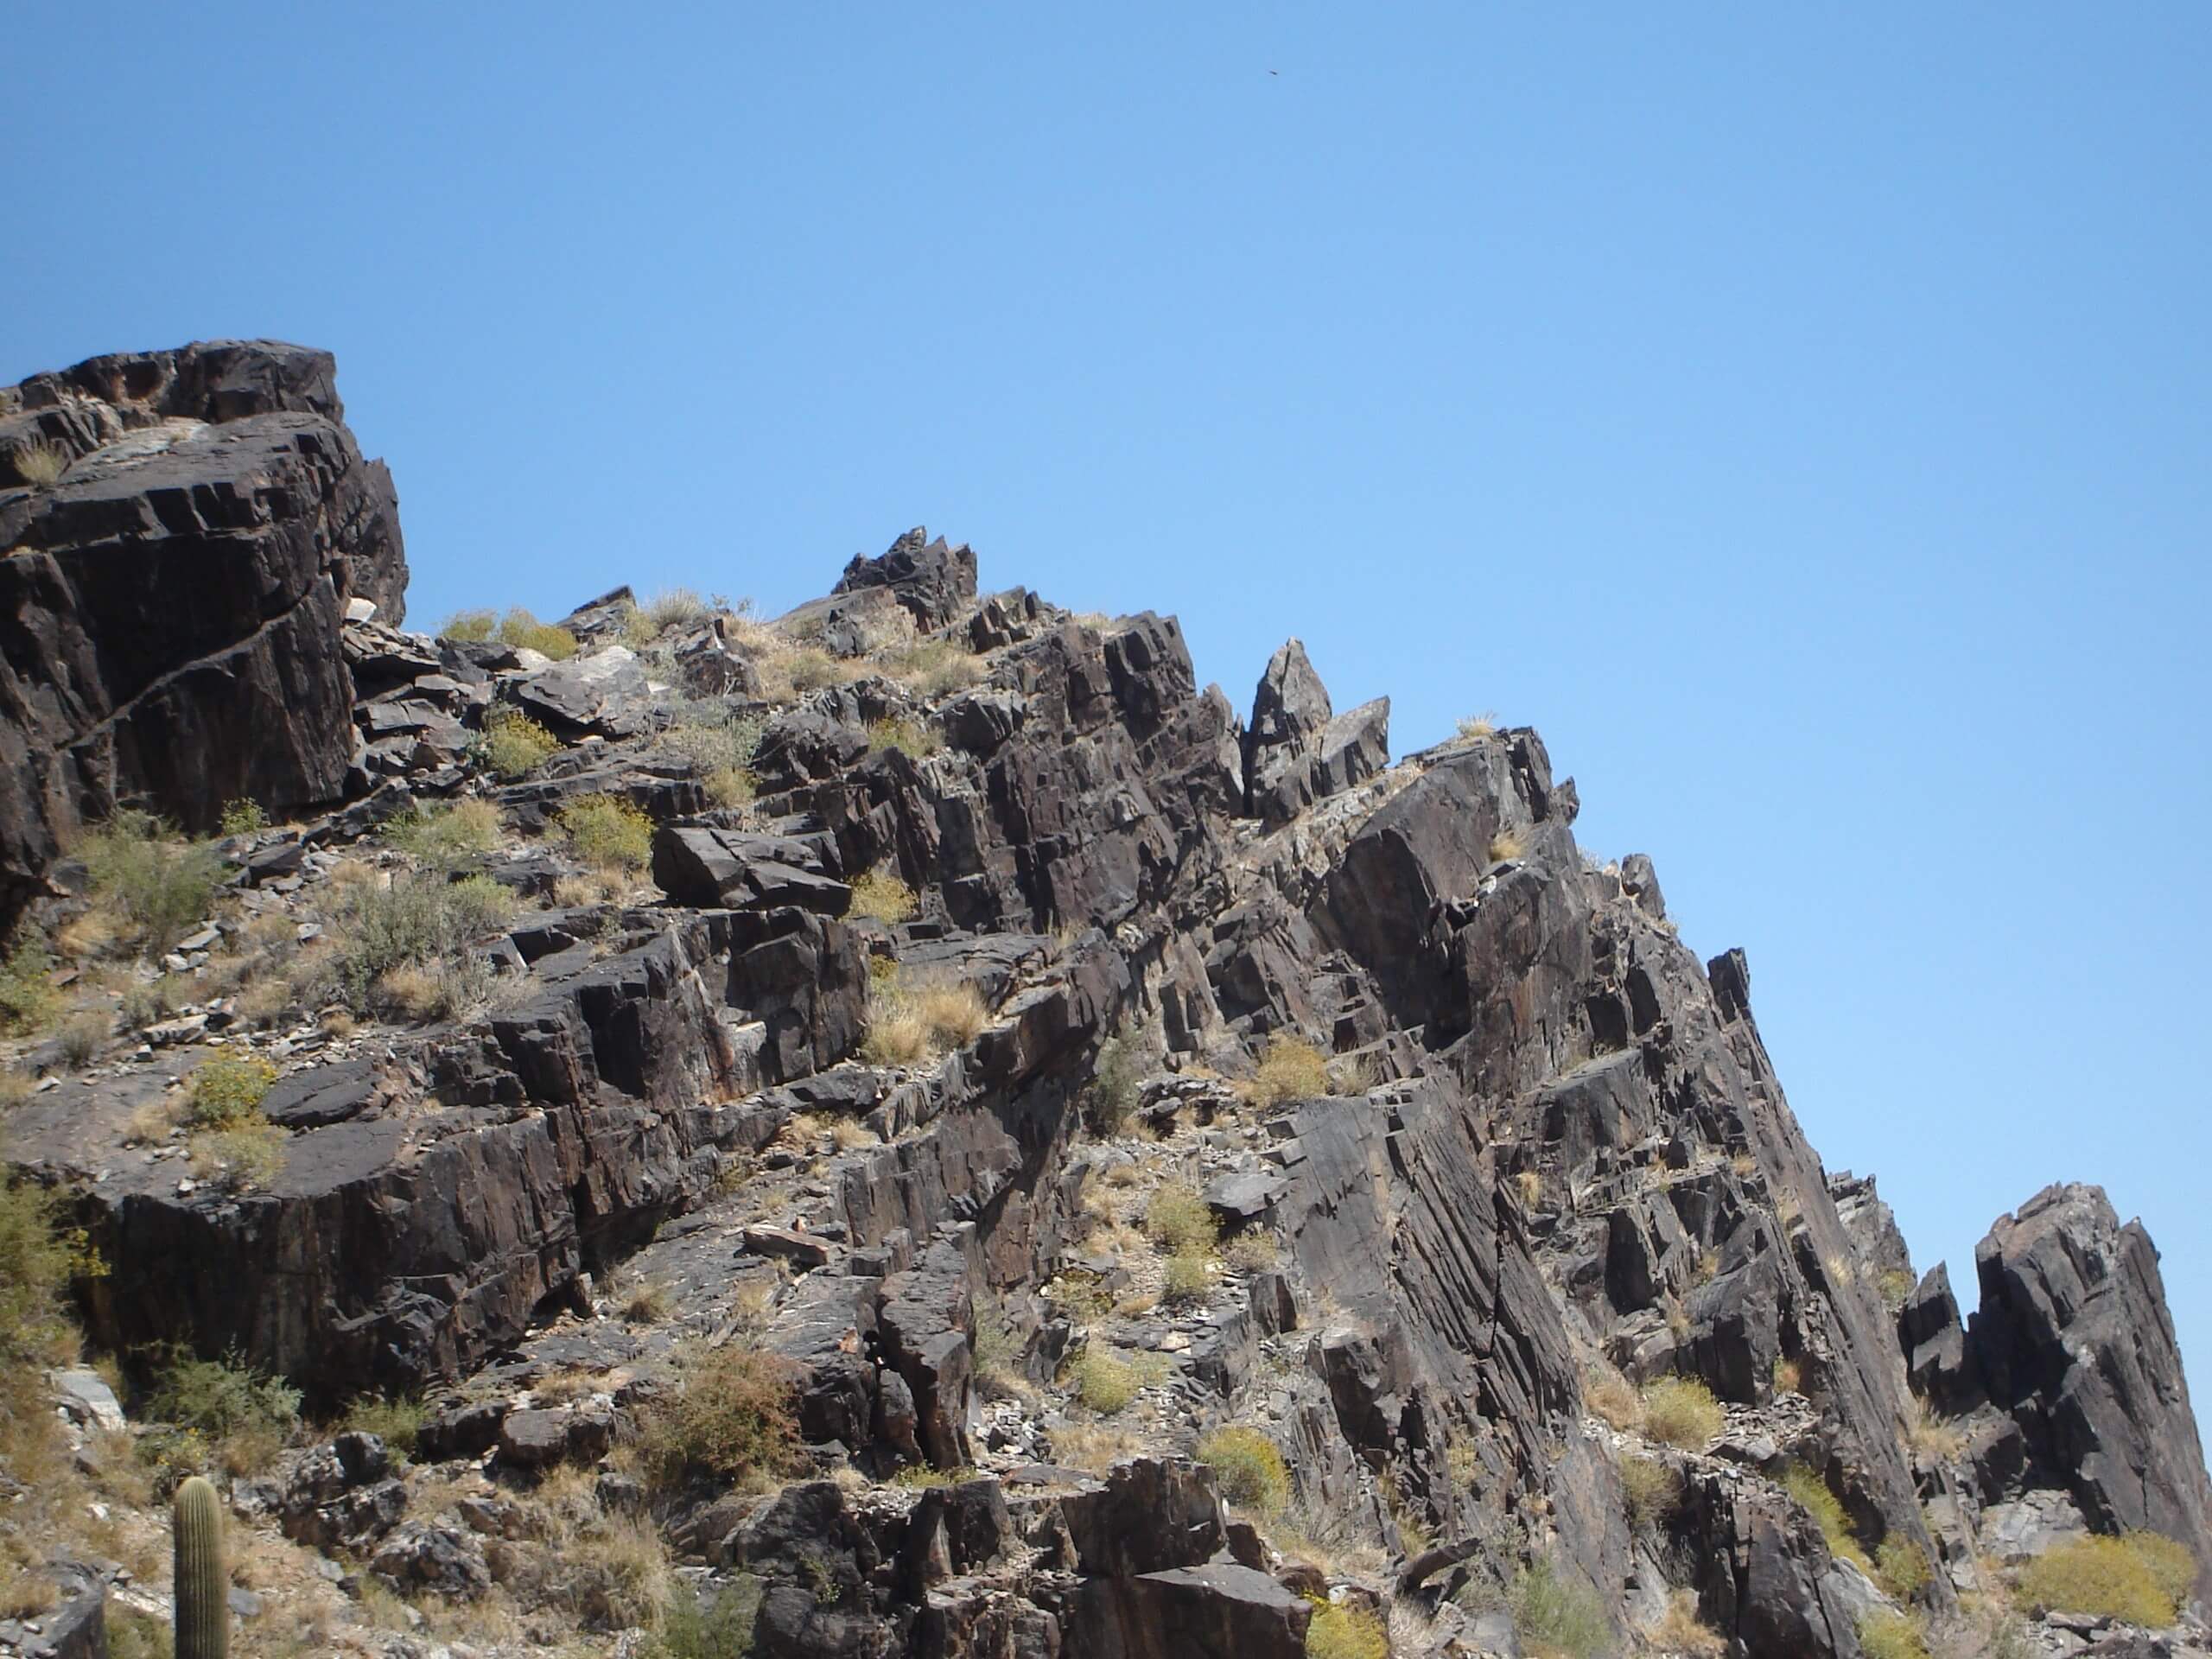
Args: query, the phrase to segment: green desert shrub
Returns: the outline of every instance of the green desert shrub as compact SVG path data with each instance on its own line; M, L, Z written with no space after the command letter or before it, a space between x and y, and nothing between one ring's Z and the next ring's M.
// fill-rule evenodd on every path
M560 741L545 727L517 710L506 709L491 716L479 747L484 763L498 778L509 782L519 780L562 747Z
M509 609L501 618L495 636L499 642L516 648L533 650L553 660L564 660L575 655L579 645L575 634L556 625L542 623L529 611L519 607Z
M392 1449L404 1455L412 1455L429 1410L421 1400L404 1395L368 1394L356 1397L346 1408L343 1423L344 1428L378 1435Z
M161 953L207 917L222 872L222 860L211 843L184 839L154 815L124 808L84 836L74 850L87 868L93 899L119 916L149 955Z
M418 803L385 825L381 833L385 843L426 868L447 873L473 868L498 847L502 823L498 808L491 801L471 798L448 803Z
M765 1350L733 1344L716 1349L699 1344L679 1353L671 1385L642 1408L638 1444L640 1464L660 1488L670 1491L701 1478L723 1484L747 1484L793 1468L799 1442L793 1399L796 1375L789 1362Z
M219 827L220 834L226 836L244 836L257 834L267 827L268 820L265 811L257 802L247 798L238 798L226 804L219 815Z
M642 868L650 861L654 826L650 817L628 799L605 793L582 798L561 810L557 817L562 832L576 855L586 864L601 870L630 872Z
M1656 1379L1645 1387L1642 1394L1645 1432L1656 1440L1688 1449L1700 1449L1720 1433L1726 1422L1725 1411L1704 1382L1693 1378L1670 1376Z
M397 969L433 966L459 957L473 942L506 925L515 913L515 896L486 876L476 875L450 881L430 874L397 878L388 888L363 885L346 889L336 906L330 947L321 970L328 994L360 1013L369 1012L377 1000L378 982Z
M1139 1102L1139 1077L1135 1056L1127 1040L1116 1036L1100 1045L1092 1077L1084 1093L1084 1110L1096 1133L1116 1137L1123 1132Z
M1281 1514L1288 1502L1291 1489L1287 1467L1279 1449L1265 1433L1248 1427L1230 1425L1212 1431L1198 1441L1196 1458L1215 1470L1220 1491L1230 1502L1262 1518Z
M30 1035L41 1030L56 1016L62 1000L48 980L54 966L41 936L26 922L20 924L4 954L0 956L0 1034Z
M281 1379L259 1372L234 1353L220 1358L202 1358L182 1348L171 1347L156 1370L144 1402L148 1417L194 1433L207 1442L275 1449L299 1422L301 1394Z
M662 1608L660 1631L650 1640L645 1651L654 1659L745 1659L753 1653L754 1630L764 1586L762 1580L751 1574L741 1574L731 1582L719 1586L678 1585Z
M67 1361L76 1352L76 1332L67 1315L67 1293L73 1278L99 1275L103 1270L80 1231L67 1224L61 1196L35 1181L0 1179L0 1408L13 1402L15 1383L29 1378L34 1393L41 1390L42 1368Z
M2025 1606L2106 1616L2155 1630L2171 1626L2196 1576L2196 1564L2183 1547L2157 1534L2136 1533L2123 1536L2087 1535L2056 1544L2022 1566L2014 1582L2017 1599Z
M1561 1573L1548 1560L1539 1558L1516 1573L1510 1590L1510 1603L1516 1632L1526 1648L1553 1650L1568 1659L1594 1659L1609 1649L1613 1637L1600 1596L1590 1585Z

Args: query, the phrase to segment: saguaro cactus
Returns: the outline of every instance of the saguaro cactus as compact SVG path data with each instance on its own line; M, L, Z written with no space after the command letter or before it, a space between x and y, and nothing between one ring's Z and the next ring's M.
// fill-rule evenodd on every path
M222 1516L217 1494L208 1481L197 1476L186 1479L176 1491L174 1506L175 1572L175 1643L176 1659L226 1659L230 1622L223 1544Z

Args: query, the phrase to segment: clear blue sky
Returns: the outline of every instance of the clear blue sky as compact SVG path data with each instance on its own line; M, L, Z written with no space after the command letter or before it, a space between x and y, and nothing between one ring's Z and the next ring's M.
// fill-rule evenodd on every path
M2208 531L2212 531L2212 10L2202 6L1873 8L1226 5L705 8L116 5L23 8L9 22L10 252L0 280L0 380L105 351L262 334L334 349L354 428L397 474L423 624L468 603L565 607L618 582L690 584L785 607L917 521L977 546L987 585L1027 584L1074 607L1179 613L1200 666L1243 706L1271 647L1301 634L1341 706L1388 691L1401 750L1436 740L1473 709L1536 724L1581 790L1588 846L1650 852L1690 943L1749 950L1756 1007L1799 1116L1832 1169L1878 1170L1922 1265L1948 1255L1971 1301L1971 1249L1993 1217L2055 1178L2098 1180L2158 1238L2202 1408L2212 1414L2206 1070Z

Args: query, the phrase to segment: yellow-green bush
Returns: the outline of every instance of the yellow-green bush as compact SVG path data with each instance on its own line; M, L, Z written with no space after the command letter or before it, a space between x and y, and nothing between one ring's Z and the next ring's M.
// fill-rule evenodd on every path
M183 839L159 818L133 809L122 809L102 825L86 833L74 849L87 868L94 899L121 916L149 955L157 955L207 917L223 868L220 857L210 843Z
M1169 1181L1155 1191L1147 1204L1143 1229L1159 1249L1172 1255L1202 1254L1213 1249L1218 1236L1218 1223L1211 1207L1195 1190L1183 1182Z
M1279 1449L1266 1434L1251 1427L1231 1425L1217 1429L1200 1439L1196 1448L1197 1459L1214 1469L1222 1495L1238 1506L1263 1518L1276 1516L1286 1508L1290 1496L1289 1471Z
M2016 1596L2024 1606L2107 1616L2154 1630L2171 1625L2196 1575L2196 1564L2184 1548L2156 1534L2137 1533L2120 1537L2092 1535L2058 1543L2022 1566L2015 1581Z
M592 868L606 870L635 871L650 861L653 832L652 817L625 798L602 793L580 798L560 811L558 820L563 834L577 856Z
M1363 1608L1332 1602L1322 1597L1308 1597L1313 1611L1306 1646L1306 1659L1389 1659L1390 1647L1386 1628L1375 1614Z
M1202 1252L1186 1251L1172 1255L1166 1266L1163 1286L1163 1300L1172 1305L1185 1305L1202 1299L1210 1288L1209 1257Z
M1893 1599L1902 1601L1915 1599L1931 1580L1932 1569L1925 1551L1915 1543L1897 1535L1884 1539L1875 1552L1876 1579Z
M1316 1046L1299 1038L1278 1033L1269 1039L1254 1079L1243 1090L1249 1099L1262 1106L1272 1106L1295 1100L1316 1098L1329 1095L1325 1058Z
M1865 1659L1930 1659L1929 1652L1916 1620L1898 1612L1876 1607L1860 1614L1856 1630Z
M1722 1431L1726 1420L1724 1410L1707 1387L1694 1378L1671 1376L1656 1379L1646 1386L1642 1393L1644 1431L1656 1440L1688 1449L1700 1449Z
M762 1350L734 1344L721 1348L690 1347L679 1355L672 1383L642 1409L638 1445L641 1464L659 1486L673 1490L691 1478L708 1478L722 1484L742 1483L791 1469L798 1452L799 1433L792 1402L796 1374L789 1361Z
M849 913L894 926L911 918L918 908L916 893L893 873L880 868L860 875L851 884L852 897Z
M1570 1659L1593 1659L1609 1649L1613 1637L1602 1599L1588 1584L1560 1573L1548 1560L1539 1558L1516 1574L1509 1597L1516 1633L1524 1643L1540 1652L1548 1649Z
M1127 1040L1118 1037L1107 1039L1097 1051L1093 1073L1084 1096L1084 1110L1094 1128L1102 1135L1119 1135L1139 1103L1140 1080L1135 1056Z
M20 925L4 956L0 956L0 1033L21 1035L35 1033L48 1024L60 1009L61 999L48 980L54 965L41 937L26 923Z
M718 1587L678 1583L663 1608L659 1631L648 1639L645 1652L653 1659L745 1659L753 1653L754 1630L765 1582L754 1575L741 1573L729 1584Z
M517 906L514 895L486 875L472 875L454 882L429 874L397 878L388 889L365 885L346 888L335 906L330 942L318 969L323 990L359 1013L372 1012L379 997L378 982L393 969L407 966L428 967L456 961L474 941L508 924Z
M945 746L940 733L909 719L897 718L874 721L867 728L870 752L897 748L914 759L937 753Z
M1077 1398L1084 1408L1100 1415L1112 1415L1127 1408L1142 1389L1159 1379L1160 1367L1148 1357L1122 1356L1096 1344L1087 1344L1070 1368Z
M419 803L387 823L380 833L386 843L418 862L434 869L451 871L469 868L498 846L502 822L497 807L488 800L472 798L448 803Z
M1802 1465L1791 1464L1783 1473L1782 1484L1789 1495L1808 1510L1818 1525L1832 1554L1853 1563L1871 1578L1876 1577L1876 1567L1856 1537L1840 1500L1815 1471Z
M560 741L545 727L515 709L506 709L492 715L479 747L485 764L502 780L518 781L562 747Z
M256 1370L235 1353L219 1359L203 1359L181 1348L171 1348L156 1376L145 1405L149 1417L186 1430L226 1448L226 1459L234 1469L266 1462L299 1421L301 1394L282 1380Z
M1683 1484L1681 1476L1674 1466L1661 1459L1637 1453L1628 1453L1621 1459L1620 1474L1631 1525L1638 1527L1661 1522L1680 1504Z
M403 1454L412 1454L429 1410L421 1400L409 1396L372 1394L357 1397L347 1408L344 1421L345 1428L378 1435L392 1449Z
M219 825L220 834L226 836L255 835L268 826L267 814L258 803L248 798L238 798L227 803L221 810Z
M461 643L480 643L490 640L496 626L495 613L488 609L475 609L459 612L449 617L438 631L439 639Z
M496 636L499 642L516 648L534 650L553 660L564 660L574 656L579 646L575 636L561 626L539 622L531 612L520 607L511 608L500 620Z
M948 640L925 640L891 653L886 665L891 673L918 689L926 696L935 700L974 684L982 677L986 668L981 658Z
M272 1063L254 1054L224 1054L205 1060L192 1074L188 1099L188 1115L193 1124L210 1128L229 1127L254 1118L278 1072Z

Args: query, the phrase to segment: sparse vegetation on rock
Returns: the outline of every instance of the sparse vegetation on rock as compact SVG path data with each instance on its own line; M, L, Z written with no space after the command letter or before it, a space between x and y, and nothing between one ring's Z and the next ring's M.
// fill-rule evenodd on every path
M1490 724L1393 766L1383 702L1339 714L1296 641L1272 654L1245 719L1204 691L1172 618L1083 619L1023 588L984 589L972 550L911 532L785 618L616 587L557 626L486 613L410 634L391 491L344 433L321 354L236 341L79 376L87 432L162 430L167 467L268 513L251 536L208 524L203 567L251 563L270 595L181 653L162 638L92 642L79 724L11 733L48 791L7 810L0 1094L0 1611L64 1619L79 1586L53 1560L111 1562L112 1649L143 1653L165 1584L168 1492L202 1472L226 1491L245 1645L258 1652L646 1653L1072 1648L1102 1608L1131 1659L1167 1659L1198 1627L1240 1651L1421 1659L1516 1628L1530 1656L1796 1645L1838 1659L1863 1563L1897 1615L1866 1624L1868 1654L1941 1649L2000 1599L2054 1648L2075 1603L2171 1616L2212 1509L2151 1243L2091 1188L2051 1188L1993 1229L1970 1328L1940 1272L1919 1277L1871 1179L1826 1176L1779 1093L1736 953L1698 962L1668 923L1648 858L1599 862L1573 845L1574 797L1533 731ZM144 551L19 490L29 543L70 582ZM2062 1535L2083 1516L2120 1529L2005 1570L2018 1538ZM92 455L121 518L158 513ZM31 681L77 673L30 631ZM103 652L168 689L136 703Z

